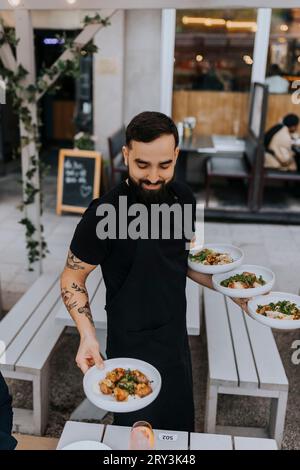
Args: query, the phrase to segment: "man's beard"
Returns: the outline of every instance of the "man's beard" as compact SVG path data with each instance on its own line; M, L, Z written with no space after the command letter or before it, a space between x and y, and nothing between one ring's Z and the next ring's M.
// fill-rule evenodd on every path
M147 204L160 204L169 202L171 197L170 190L170 186L174 179L174 177L166 183L161 181L161 188L153 190L144 189L142 185L144 183L151 186L151 182L147 180L140 180L137 184L129 175L128 177L130 187L134 190L137 199L140 203Z

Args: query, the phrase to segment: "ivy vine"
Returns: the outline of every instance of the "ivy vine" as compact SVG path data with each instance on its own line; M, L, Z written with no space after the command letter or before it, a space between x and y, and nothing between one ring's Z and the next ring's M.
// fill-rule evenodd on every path
M73 59L59 60L50 67L43 67L35 83L24 85L24 80L29 73L22 65L18 65L16 71L9 70L2 62L0 69L0 74L6 83L7 93L11 99L13 109L20 121L25 132L25 136L21 134L20 143L21 149L34 144L37 154L41 146L39 138L40 112L38 108L37 123L30 108L33 103L38 103L39 95L46 92L55 93L61 86L53 83L49 89L49 82L61 76L78 78L80 74L80 60L83 56L95 54L99 50L91 41L82 48L77 45L73 38L68 38L65 34L57 36L63 46L63 50L70 50ZM23 198L19 208L23 213L26 206L34 203L36 197L40 197L40 215L43 215L43 180L50 167L41 162L37 155L30 155L29 164L24 180L19 180L23 187ZM37 261L45 257L49 252L44 235L44 229L42 223L39 228L41 235L41 245L35 238L37 229L29 218L25 216L18 222L25 226L26 245L29 267L29 271L33 271L32 265ZM0 33L0 47L6 43L15 49L19 41L13 29L5 29L4 20L0 18L3 29ZM97 13L94 17L84 16L83 27L92 24L100 24L107 27L110 23L108 18L103 18ZM34 182L37 171L39 175L39 188L36 187Z

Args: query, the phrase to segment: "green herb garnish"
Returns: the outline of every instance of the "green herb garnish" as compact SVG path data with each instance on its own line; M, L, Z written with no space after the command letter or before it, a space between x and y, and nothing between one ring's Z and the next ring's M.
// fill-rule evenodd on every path
M245 288L253 288L254 283L256 282L262 285L266 284L265 280L263 279L261 275L257 278L255 274L249 273L243 273L241 274L237 274L229 278L224 280L220 283L223 287L227 287L233 282L240 282L244 284L245 284Z
M194 254L189 254L189 259L194 262L199 262L203 263L207 257L208 255L213 254L213 251L209 249L204 249Z

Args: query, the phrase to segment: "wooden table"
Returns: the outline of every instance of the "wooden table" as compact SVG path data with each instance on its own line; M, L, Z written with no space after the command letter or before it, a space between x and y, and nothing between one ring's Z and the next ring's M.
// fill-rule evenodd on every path
M183 152L188 152L207 153L211 154L212 153L216 153L216 151L213 140L212 136L203 136L195 134L189 138L183 138L180 143L180 150Z
M155 436L155 450L253 450L277 450L278 448L275 440L271 439L240 437L235 437L224 435L196 433L190 433L179 431L174 431L154 430ZM103 442L113 450L128 450L130 432L131 428L111 425L93 424L69 421L65 425L64 429L57 446L58 451L70 443L83 440L90 440Z
M238 155L244 152L245 148L245 143L242 139L238 139L234 136L228 135L220 135L204 136L195 134L191 137L182 139L179 144L180 150L180 154L176 166L176 179L185 183L186 179L187 159L189 153L197 154L206 157L212 155L219 155L223 154Z

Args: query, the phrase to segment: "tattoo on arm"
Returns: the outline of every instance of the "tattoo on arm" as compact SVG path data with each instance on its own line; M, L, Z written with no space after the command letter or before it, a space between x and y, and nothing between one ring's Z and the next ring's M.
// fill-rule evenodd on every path
M62 297L64 304L65 304L68 311L70 313L73 308L77 307L78 303L76 300L73 300L74 294L65 288L63 289L62 290Z
M87 292L86 288L77 284L73 282L71 288L75 290L77 292L84 293L82 294L87 294Z
M94 326L94 324L92 316L90 309L89 303L87 301L86 304L82 307L78 308L78 313L80 314L84 314L86 316L93 326Z
M76 270L81 270L85 269L83 265L82 266L83 262L79 259L70 251L69 251L67 259L66 265L69 269Z
M68 289L64 288L62 290L62 298L65 305L69 313L78 306L78 302L77 300L73 300L75 294L71 292ZM81 314L85 315L92 325L94 326L94 323L90 309L89 303L87 300L85 304L83 307L79 307L77 310L78 313ZM86 289L81 288L80 292L83 293L87 293ZM80 287L75 284L74 285L78 287Z

